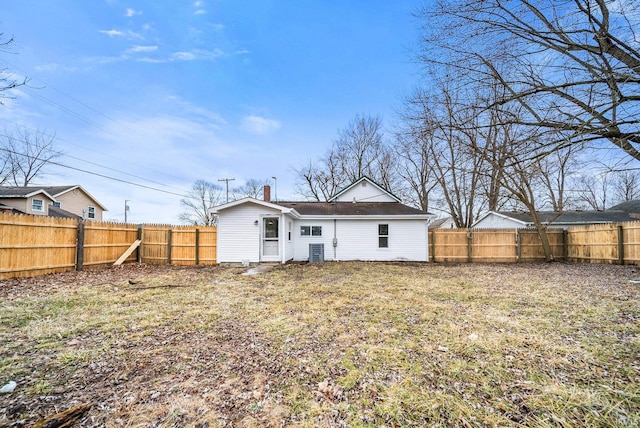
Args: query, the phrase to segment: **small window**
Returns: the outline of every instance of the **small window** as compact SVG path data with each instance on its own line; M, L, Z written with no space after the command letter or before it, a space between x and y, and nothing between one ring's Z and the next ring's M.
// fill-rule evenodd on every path
M44 204L43 200L39 199L32 199L32 211L44 212Z
M322 227L320 226L312 226L311 231L311 235L314 236L322 236Z
M388 238L389 232L388 224L379 224L378 226L379 244L379 248L387 248L389 247L388 242Z
M88 209L88 218L91 219L95 219L95 207L89 206Z
M310 236L311 234L311 227L309 226L301 226L300 231L300 235L303 236Z
M53 201L51 205L58 208L61 208L61 202L57 201Z

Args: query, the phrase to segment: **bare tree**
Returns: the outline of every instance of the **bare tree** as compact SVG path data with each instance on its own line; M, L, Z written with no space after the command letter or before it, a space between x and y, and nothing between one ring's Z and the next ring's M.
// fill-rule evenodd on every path
M210 226L215 225L216 219L214 215L210 214L209 209L220 204L223 199L223 194L224 190L221 186L202 180L197 180L193 185L191 190L188 194L186 198L181 199L180 203L184 210L178 216L179 220L188 224Z
M432 134L415 132L416 130L410 129L404 132L399 132L396 137L396 142L394 150L398 158L396 166L398 175L403 179L405 185L401 189L401 193L407 201L425 211L429 211L429 197L431 193L438 184L435 175L431 159L432 153L430 149L432 142Z
M516 105L524 108L523 114L505 119L524 126L561 131L556 138L544 142L549 151L570 144L584 144L608 141L631 157L640 160L640 123L637 118L640 107L640 57L637 30L640 26L640 16L637 3L600 0L542 0L535 2L528 0L445 0L429 4L419 15L424 21L423 53L420 59L435 72L456 69L456 75L452 77L459 86L475 86L498 80L508 91L508 96L494 101L500 105Z
M20 79L15 76L5 68L0 70L0 105L4 105L4 100L8 98L12 98L8 93L9 90L26 84L28 79L24 78ZM14 42L13 37L3 39L4 34L0 32L0 52L5 53L12 53L11 48Z
M540 177L544 195L542 205L548 205L554 212L561 212L567 208L572 202L568 195L567 190L568 181L572 174L576 173L577 168L575 154L576 151L574 146L569 146L564 148L557 150L547 156L542 157L538 160L541 172Z
M14 133L5 131L4 139L0 148L4 154L4 160L0 161L4 166L6 180L3 180L15 186L27 186L37 179L45 177L49 163L62 155L62 152L55 149L55 135L51 135L39 130L32 130L25 127L17 127Z
M268 180L261 180L252 178L247 180L243 186L240 186L233 189L233 196L234 200L239 199L246 197L250 197L260 199L263 197L263 191L265 185L269 185L272 183Z
M601 211L606 209L608 202L609 190L610 184L608 174L604 173L605 174L591 175L583 175L579 177L576 184L578 187L576 199L584 204L589 208L593 210Z
M308 198L318 200L327 200L339 190L346 185L365 175L377 182L388 190L392 190L397 183L395 174L394 157L384 142L381 118L357 115L347 126L339 131L338 137L329 151L320 159L316 162L311 162L303 168L296 170L297 178L297 192Z
M614 200L617 202L622 202L640 199L640 171L621 171L616 173L613 177L612 187Z

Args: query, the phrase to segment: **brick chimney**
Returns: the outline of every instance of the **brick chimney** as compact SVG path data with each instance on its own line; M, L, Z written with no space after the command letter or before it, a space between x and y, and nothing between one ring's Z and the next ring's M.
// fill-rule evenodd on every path
M269 202L270 202L271 198L270 191L270 186L268 185L264 185L263 191L263 195L264 201Z

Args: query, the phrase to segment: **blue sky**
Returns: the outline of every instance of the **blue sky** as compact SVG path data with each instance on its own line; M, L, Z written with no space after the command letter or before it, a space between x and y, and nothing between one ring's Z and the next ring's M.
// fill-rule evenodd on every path
M326 152L341 129L358 114L379 115L389 127L403 98L418 82L418 69L410 54L418 40L418 24L412 15L421 1L243 0L174 1L66 0L22 0L1 5L0 32L15 38L14 54L0 53L0 67L31 79L29 85L14 92L15 98L0 106L0 128L11 131L17 124L56 134L58 148L71 155L60 159L65 165L179 194L188 192L193 182L199 179L215 182L221 178L235 178L232 187L252 178L264 180L276 175L279 199L294 199L295 169ZM130 200L130 222L176 223L181 208L178 195L143 188L58 166L41 184L80 184L108 208L106 219L124 220L124 200Z

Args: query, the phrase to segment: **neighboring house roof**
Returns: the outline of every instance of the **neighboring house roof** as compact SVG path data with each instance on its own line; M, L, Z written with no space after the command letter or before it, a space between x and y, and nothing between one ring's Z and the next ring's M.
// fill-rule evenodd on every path
M637 200L632 200L623 202L614 206L606 211L614 211L612 210L622 211L633 214L640 215L640 199L635 199Z
M434 228L440 228L443 224L449 220L450 220L450 217L446 217L444 218L436 219L429 223L428 227L431 229Z
M0 198L28 198L39 194L43 194L47 196L50 200L55 200L55 198L45 190L43 188L35 187L24 187L4 186L0 186Z
M57 197L77 189L82 191L98 205L100 209L104 211L108 211L106 207L102 205L99 201L83 188L79 185L67 185L63 186L49 186L39 187L55 197Z
M401 199L399 198L367 176L363 176L358 179L344 188L339 191L334 195L328 199L328 202L332 202L348 191L362 182L366 180L376 187L382 192L386 194L397 201L397 202L401 202Z
M50 206L49 207L48 214L50 217L65 218L82 219L82 217L52 205Z
M566 225L576 225L610 223L617 223L640 220L640 200L624 202L604 211L594 211L590 210L578 211L564 211L560 213L552 211L539 211L538 216L543 224ZM520 223L525 227L533 225L532 215L528 212L522 212L490 211L476 221L472 227L474 227L483 220L490 215L494 215Z
M0 203L0 211L10 211L15 214L25 214L25 213L13 207L5 205L6 204Z

